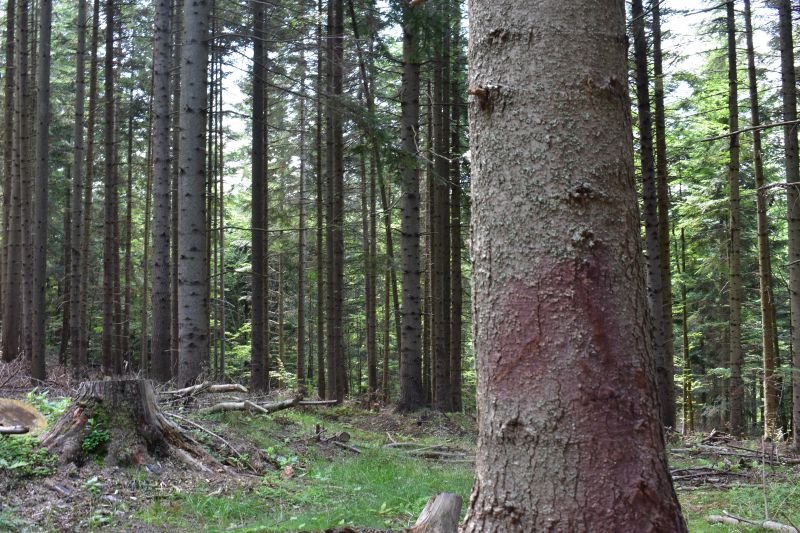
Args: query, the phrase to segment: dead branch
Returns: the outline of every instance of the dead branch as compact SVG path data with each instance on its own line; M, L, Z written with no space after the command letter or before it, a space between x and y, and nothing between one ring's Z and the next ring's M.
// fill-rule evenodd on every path
M317 401L302 401L298 402L298 406L326 406L333 405L337 404L337 400L321 400Z
M27 433L31 430L28 427L19 425L13 426L0 426L0 435L23 434Z
M800 120L795 120L791 121L787 121L748 127L724 134L712 137L702 139L701 142L707 142L717 140L752 131L759 131L776 127L800 124Z
M165 412L164 414L177 419L198 429L218 440L228 447L243 463L247 464L254 473L257 473L253 467L248 463L236 448L225 439L219 435L199 424L191 420L174 413Z
M342 448L353 452L359 455L362 451L355 447L339 441L337 440L332 440L329 442L331 442L335 445Z
M744 524L758 527L763 529L796 533L800 533L797 528L787 525L769 520L761 521L752 521L726 513L723 515L710 515L705 519L710 523L718 523L730 525L742 525Z
M175 395L181 397L196 395L202 392L216 393L233 392L239 392L246 393L249 391L243 385L237 384L213 384L206 382L200 384L175 390L165 391L161 394L170 395Z
M222 402L206 408L201 409L199 412L203 414L232 411L255 411L264 414L269 414L281 410L290 408L296 406L300 401L301 396L298 396L287 400L261 405L246 400L241 402Z

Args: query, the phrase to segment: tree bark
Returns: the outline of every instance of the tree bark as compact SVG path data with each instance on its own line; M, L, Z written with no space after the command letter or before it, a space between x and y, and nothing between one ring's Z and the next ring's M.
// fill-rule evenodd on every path
M645 33L645 18L642 0L633 0L632 7L637 105L640 146L641 171L647 264L647 282L652 336L655 361L658 394L662 423L668 427L674 427L674 419L672 426L667 426L666 421L672 416L674 399L670 396L671 385L667 366L672 366L672 361L666 359L664 333L663 306L662 261L659 237L659 228L657 194L655 176L650 95L649 90L648 57L648 45Z
M787 186L787 206L789 281L791 324L791 335L793 378L793 447L800 450L800 193L796 186ZM794 60L792 10L791 0L779 0L777 4L779 15L779 29L781 53L782 95L783 120L787 122L797 120L796 74ZM796 126L784 125L784 150L786 183L797 183L800 179L800 169L798 165L798 138Z
M664 96L664 86L660 7L660 0L654 0L651 7L652 16L654 94L655 112L654 116L655 128L655 170L658 205L658 228L661 265L662 302L663 306L662 316L664 340L665 380L668 385L666 401L661 407L662 422L668 427L676 427L675 408L674 367L672 363L674 350L673 315L672 303L673 298L670 262L670 247L669 234L670 230L669 209L669 187Z
M21 302L20 286L21 282L21 191L18 144L19 138L18 106L19 90L19 36L15 29L18 14L16 0L8 0L6 7L6 28L4 100L4 127L5 131L3 156L4 186L3 190L4 222L3 290L2 351L3 361L10 362L18 356L20 348L20 332L19 309Z
M323 157L322 142L323 119L322 106L322 76L324 60L322 42L322 19L323 15L322 0L318 0L317 49L316 108L315 151L316 156L315 167L316 193L316 264L317 270L316 303L317 339L316 345L317 355L317 394L322 398L326 398L325 357L325 326L324 307L326 292L324 282L326 275L323 249L324 243L323 229L324 225L324 213L323 178L322 161Z
M179 257L178 270L179 384L188 385L199 377L208 358L209 348L208 324L206 318L208 311L205 241L205 151L207 104L208 29L210 14L210 0L197 0L186 6L181 59L180 136L178 210L178 241Z
M33 348L31 363L31 378L36 381L43 381L46 376L46 299L48 212L49 203L48 194L50 151L49 135L50 115L50 84L52 13L52 0L39 0L39 40L36 83L37 87L36 100L37 139L36 146L37 161L35 179L35 201L34 205L35 215L34 253L33 296L33 328L32 332Z
M306 386L306 356L305 352L306 322L305 314L306 310L305 301L305 249L306 243L305 182L306 178L305 171L305 139L306 115L305 98L300 97L298 104L300 108L299 164L298 221L299 228L298 237L298 286L297 309L297 339L296 346L297 356L296 375L299 394L305 394ZM300 88L302 93L306 91L305 83L306 69L305 52L301 51L301 81Z
M100 0L94 0L93 7L90 68L89 107L87 125L87 132L86 169L84 186L83 209L83 233L81 237L80 261L81 265L80 272L81 279L80 292L80 312L79 323L81 340L78 354L74 361L73 372L76 376L85 372L88 360L88 349L90 340L87 316L89 280L89 257L92 234L92 215L94 172L94 160L96 111L98 98L98 62Z
M659 418L635 190L627 75L624 1L620 0L568 4L555 0L532 2L474 0L470 5L470 129L472 153L473 300L478 388L479 438L475 481L464 531L687 531L667 468L663 431Z
M456 1L454 8L455 29L453 33L455 39L453 48L455 52L454 71L451 86L451 119L452 123L450 189L451 200L450 225L451 254L450 261L450 292L451 296L450 323L450 377L452 393L452 407L454 411L461 411L463 406L462 393L462 309L463 305L461 212L461 199L462 195L460 158L461 154L461 135L462 97L460 79L461 74L459 65L466 64L460 53L460 29L461 11L460 4Z
M420 342L421 338L420 291L420 270L419 187L418 146L420 68L416 36L418 15L411 6L405 5L402 9L403 51L403 67L401 97L401 252L402 292L401 322L400 393L397 408L402 411L413 411L423 406L422 376Z
M118 259L118 251L114 245L114 228L117 216L116 206L117 186L115 179L116 175L115 124L114 63L114 0L105 0L106 23L104 73L104 210L103 267L103 299L102 310L103 318L102 341L102 368L105 375L118 374L120 370L115 359L115 332L117 316L115 310L115 263Z
M80 365L80 349L82 337L80 315L81 285L87 282L81 275L81 248L80 243L83 230L83 218L82 207L84 191L84 122L85 90L87 11L87 0L79 0L76 27L78 39L76 53L75 112L73 135L74 147L72 169L72 223L71 227L72 245L69 254L70 270L71 276L69 298L70 315L69 334L71 367L76 370ZM84 194L92 194L89 189Z
M741 269L741 218L739 185L740 157L739 134L729 136L729 150L730 156L728 174L729 198L729 253L730 257L729 272L729 293L730 363L731 432L737 436L745 432L744 409L744 393L742 377L742 368L744 361L742 350L741 323L742 290ZM729 127L731 132L739 131L738 108L738 82L734 1L726 4L727 11L728 81L729 88L728 95Z
M253 0L252 5L254 21L253 49L252 142L251 165L252 184L251 237L251 276L252 280L251 291L251 350L250 363L251 377L250 381L252 390L261 391L268 389L268 369L266 365L265 340L264 265L264 249L265 233L264 229L265 211L264 203L266 186L265 177L264 133L265 129L265 102L266 88L265 81L266 69L264 64L265 16L264 3L258 0Z
M774 374L776 358L774 307L772 285L772 273L769 243L769 226L767 216L767 203L766 192L763 188L765 184L762 155L761 131L753 130L754 173L756 190L759 274L759 287L762 322L762 342L764 377L764 436L772 439L776 436L778 408ZM756 127L760 125L760 116L751 13L750 0L744 0L745 28L747 44L748 76L752 126Z
M172 378L171 331L170 251L171 206L170 202L171 184L170 161L170 108L171 86L170 80L171 60L171 9L169 0L159 0L156 4L154 42L153 81L153 121L152 126L153 152L152 169L154 186L152 239L153 243L152 262L153 283L152 292L152 336L151 365L153 378L159 381L167 381Z

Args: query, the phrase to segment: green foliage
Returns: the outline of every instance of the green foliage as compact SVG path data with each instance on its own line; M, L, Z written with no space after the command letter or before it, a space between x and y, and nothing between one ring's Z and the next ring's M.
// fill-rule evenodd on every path
M69 397L64 397L51 400L47 391L40 391L36 387L26 394L26 400L45 416L49 424L55 422L66 410L69 405L70 401Z
M88 433L82 443L82 451L88 455L104 456L110 439L110 434L108 429L107 420L102 420L99 418L89 418L87 425Z
M0 531L12 533L26 531L28 530L27 526L28 524L13 511L6 509L4 510L0 510Z
M22 435L20 436L0 436L0 473L5 472L13 477L22 478L51 475L54 471L56 459L48 450L40 447L37 439L32 436Z
M735 487L724 491L711 489L696 491L686 491L680 493L682 508L690 530L695 533L731 531L730 526L713 525L706 522L706 516L713 514L722 514L722 510L743 518L759 520L764 517L764 495L762 487ZM800 523L800 486L795 479L790 482L777 484L769 483L767 487L770 516L777 521L787 523Z

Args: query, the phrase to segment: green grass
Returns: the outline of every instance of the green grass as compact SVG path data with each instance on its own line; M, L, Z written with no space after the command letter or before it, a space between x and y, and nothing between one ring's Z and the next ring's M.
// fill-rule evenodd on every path
M459 466L442 466L420 459L410 459L397 452L379 449L369 449L355 457L343 457L333 460L315 459L305 472L298 471L296 479L282 480L275 475L252 492L240 491L208 497L213 487L188 494L180 494L158 501L140 513L139 518L148 523L166 528L184 529L201 524L206 531L275 531L322 530L336 526L399 528L412 524L430 496L445 491L458 493L466 500L472 485L473 475L470 468Z
M759 487L740 487L727 490L711 489L707 490L681 491L679 495L684 515L688 523L689 530L694 533L733 531L730 525L710 524L705 520L708 515L721 514L724 510L736 516L752 520L764 520L763 488ZM800 524L800 484L796 481L792 483L768 483L768 499L771 519L787 524L791 523ZM745 529L734 530L735 531L755 531L755 528Z
M6 509L4 510L0 510L0 531L11 532L16 532L25 530L29 525L26 521L10 510Z

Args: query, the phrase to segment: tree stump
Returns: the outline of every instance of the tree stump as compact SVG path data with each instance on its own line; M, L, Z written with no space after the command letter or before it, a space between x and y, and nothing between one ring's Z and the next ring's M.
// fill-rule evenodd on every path
M57 456L60 464L74 463L81 464L91 457L102 458L106 466L141 465L150 463L154 457L165 457L171 454L196 469L207 472L212 468L218 471L224 469L220 463L201 448L197 442L166 418L159 410L150 380L125 380L91 381L82 383L67 410L51 429L40 436L40 443Z
M409 533L457 533L459 524L462 504L462 497L453 493L441 493L433 497L431 497L415 523L414 526L409 529Z

